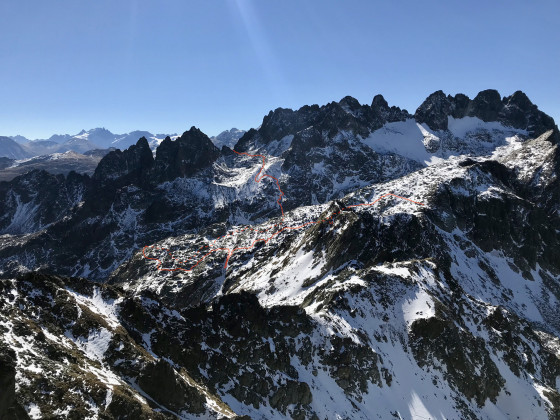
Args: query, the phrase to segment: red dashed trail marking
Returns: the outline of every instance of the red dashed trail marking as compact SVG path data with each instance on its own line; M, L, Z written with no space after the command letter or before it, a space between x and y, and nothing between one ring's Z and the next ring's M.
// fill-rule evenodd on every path
M333 224L333 218L348 209L359 207L364 207L371 206L383 199L390 196L411 202L420 205L424 205L423 203L404 197L390 193L382 195L372 202L349 205L323 219L302 224L295 226L280 226L284 224L284 213L282 205L282 200L284 194L280 187L278 179L271 175L264 173L266 162L266 156L259 154L250 154L233 150L236 154L262 158L262 166L254 178L255 182L260 183L265 176L275 181L279 194L277 201L281 211L281 222L273 225L265 229L255 229L251 227L247 227L235 230L213 240L209 245L205 245L199 248L194 255L183 260L173 257L173 253L168 248L157 247L153 245L144 246L142 250L142 254L145 259L149 260L158 261L156 268L160 271L183 271L190 272L206 259L207 257L216 252L227 252L227 256L223 268L227 268L229 260L235 251L252 249L258 241L266 243L276 236L285 231L302 229L311 225L327 222ZM229 248L225 247L214 247L215 243L224 238L247 231L251 231L259 233L266 233L278 227L280 228L267 236L255 239L249 246ZM193 264L188 268L179 267L173 268L167 268L163 267L163 262L157 258L146 256L146 249L165 251L172 260L177 264Z

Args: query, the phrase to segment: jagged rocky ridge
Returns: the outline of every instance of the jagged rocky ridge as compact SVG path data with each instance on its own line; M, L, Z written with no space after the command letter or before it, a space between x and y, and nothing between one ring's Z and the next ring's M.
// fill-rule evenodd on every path
M42 213L31 188L25 195L11 186L38 175L29 174L5 186L1 201L10 201L3 211L11 231L3 229L0 233L34 234L23 237L1 237L0 270L4 275L51 266L58 274L86 276L98 280L105 278L138 248L168 236L191 232L218 222L230 224L262 222L278 214L275 201L276 187L271 181L258 184L248 182L261 163L258 159L242 159L226 147L219 151L204 134L193 127L176 140L165 139L158 148L155 158L151 158L148 143L145 139L123 152L116 151L105 156L91 179L84 179L84 199L71 201L75 204L67 218L48 225L37 219L36 214ZM378 94L370 105L361 105L351 97L323 106L306 106L297 111L278 109L265 117L259 130L251 130L238 141L237 150L265 153L268 157L266 171L279 179L284 194L283 205L286 210L339 198L356 188L397 178L450 155L469 154L487 154L513 136L524 138L538 136L542 127L522 126L513 121L483 123L477 116L453 121L460 128L454 131L434 131L414 120L408 112L391 106ZM549 120L529 102L523 109L537 120ZM439 109L429 104L439 102L435 93L418 109ZM36 213L22 211L25 206L38 209ZM472 114L484 117L474 106Z
M45 345L22 339L36 326L69 340L63 353L75 357L62 376L69 379L72 369L94 366L113 379L67 382L91 397L90 403L80 403L80 414L118 417L117 405L146 416L213 417L247 414L253 418L448 418L557 418L559 407L559 272L559 204L557 128L535 124L490 120L474 108L462 117L447 109L447 128L435 128L376 98L371 108L348 99L322 107L305 107L298 111L278 110L266 117L260 129L250 131L237 143L236 150L265 152L268 158L267 172L279 177L286 198L286 225L324 219L350 204L369 202L389 191L422 202L425 206L389 198L373 206L344 211L331 221L277 235L274 239L233 255L224 270L224 253L214 253L192 271L161 272L134 247L130 259L111 274L110 285L96 286L82 280L33 275L4 281L3 339L18 352L3 357L23 373L10 410L68 410L76 402L52 403L52 383L47 382L43 400L32 402L26 390L38 385L33 373ZM151 159L142 140L133 148L104 158L77 206L68 203L69 216L41 231L2 238L12 252L38 253L42 244L67 231L49 263L64 274L79 242L72 242L73 227L102 214L81 239L86 245L99 240L108 262L113 258L106 244L119 247L153 229L151 238L185 261L197 249L231 230L230 225L251 224L262 231L279 221L275 186L252 181L262 162L211 147L204 135L193 128ZM388 154L382 139L392 135L421 144L424 154L411 154L408 146ZM49 319L48 312L62 307L47 296L62 296L77 309L64 319ZM242 246L257 238L253 230L222 239L220 244ZM347 164L364 156L395 170L383 172L363 159L361 168ZM93 323L82 307L112 308ZM189 268L151 247L167 268ZM531 105L524 108L527 121L548 120ZM114 353L112 345L123 340L139 353ZM133 373L114 361L121 360L138 360ZM17 256L18 267L4 271L11 278L24 259ZM303 190L296 183L316 175ZM101 260L91 254L81 263ZM149 385L160 382L165 394ZM190 204L194 210L179 223ZM302 202L289 202L291 192ZM439 109L424 102L423 109ZM146 224L146 213L156 220Z

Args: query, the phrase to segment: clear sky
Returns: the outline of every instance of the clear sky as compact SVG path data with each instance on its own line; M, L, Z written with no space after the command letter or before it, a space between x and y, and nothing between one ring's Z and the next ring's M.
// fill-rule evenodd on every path
M150 0L1 0L0 9L0 135L21 134L31 138L46 137L54 133L70 133L101 126L118 133L140 129L160 133L182 132L194 125L211 135L232 127L245 129L258 126L269 110L279 107L297 108L306 104L323 104L350 95L369 105L375 93L382 93L389 103L413 111L431 92L440 89L449 94L464 93L473 98L480 89L495 88L504 96L521 89L543 110L560 122L560 1L460 1L254 0Z

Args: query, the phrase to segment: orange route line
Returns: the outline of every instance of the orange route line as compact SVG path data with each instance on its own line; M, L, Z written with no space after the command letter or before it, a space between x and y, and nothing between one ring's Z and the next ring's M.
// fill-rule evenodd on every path
M264 155L256 154L254 155L243 152L238 152L233 150L236 154L241 155L245 155L251 157L261 157L263 161L262 160L262 165L259 171L255 176L254 180L258 183L265 177L268 177L274 180L278 188L280 195L276 201L280 207L281 213L281 219L283 223L284 216L283 207L281 201L284 193L281 189L279 184L279 180L275 177L267 174L261 174L265 167L266 162L266 158Z
M180 270L188 272L193 270L196 267L210 255L215 252L222 251L228 252L223 268L227 268L229 260L235 251L252 249L258 241L266 243L284 231L291 230L297 230L315 224L317 224L328 221L332 225L334 217L351 208L372 206L385 197L391 196L423 206L423 203L391 193L387 193L379 197L375 200L371 202L351 205L344 207L338 211L323 219L306 223L296 226L285 226L265 238L258 238L253 241L250 246L244 247L224 248L211 248L217 241L226 237L248 230L259 233L264 233L284 223L284 213L281 201L284 194L279 185L279 181L276 177L263 173L266 162L266 156L258 154L254 155L233 150L237 155L245 155L251 157L261 157L263 161L261 168L254 178L255 182L259 183L263 178L267 177L274 180L280 193L277 202L281 211L281 223L274 224L268 228L259 230L249 227L238 229L217 238L210 242L210 245L204 245L199 248L195 255L189 257L184 261L180 261L174 257L172 252L167 248L156 247L152 245L144 246L142 252L145 259L158 261L156 268L160 271L176 271ZM201 257L189 268L175 267L177 268L162 268L163 262L157 258L149 257L144 253L147 248L164 251L177 263L186 263L199 256L204 248L210 248L208 252Z

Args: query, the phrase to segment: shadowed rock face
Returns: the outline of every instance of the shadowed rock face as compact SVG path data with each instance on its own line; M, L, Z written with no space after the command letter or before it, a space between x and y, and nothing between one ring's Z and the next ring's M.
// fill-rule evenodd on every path
M484 121L498 121L498 116L503 107L500 95L496 90L485 90L477 94L477 95L468 106L467 111L467 116L475 116ZM523 127L515 127L519 129Z
M372 111L376 115L378 120L385 120L386 122L390 122L403 121L408 118L412 117L407 111L398 107L394 106L389 107L387 102L382 95L378 94L373 98L371 106Z
M147 172L153 165L154 159L146 138L142 136L136 144L123 151L119 150L115 150L104 156L98 165L92 178L103 183L109 182L120 178L125 182L140 182Z
M15 389L16 385L16 353L4 344L0 348L0 388L2 391L0 395L0 418L17 420L24 419L29 419L28 415L21 405L17 402Z
M189 177L206 168L210 167L215 160L220 156L220 151L211 141L206 135L197 128L193 127L176 140L172 141L168 136L157 149L153 170L149 172L151 180L154 184L161 182L170 181L178 177Z
M145 137L140 138L137 143L124 151L116 150L106 155L98 165L93 178L103 183L112 182L118 179L120 184L124 185L131 182L138 185L156 185L162 182L171 181L179 177L189 177L206 168L210 167L215 160L220 156L220 152L205 134L193 126L192 128L174 141L167 137L162 141L157 150L155 160Z
M446 130L448 126L448 116L455 118L476 117L486 122L497 121L514 128L527 130L532 137L537 137L549 130L555 130L554 140L559 141L558 130L553 119L538 109L523 92L517 91L512 95L502 99L496 90L485 90L481 92L471 101L466 95L458 94L453 97L445 94L440 90L430 95L415 112L414 117L419 123L426 123L432 130Z
M447 129L447 119L448 115L451 115L454 110L454 104L452 99L444 94L443 91L439 90L431 94L420 106L415 112L414 117L419 123L425 123L434 130L443 130Z
M411 348L419 364L424 366L433 364L435 358L445 365L450 379L459 390L469 399L474 399L479 406L483 406L487 399L495 402L505 383L485 346L484 341L460 330L451 322L432 317L432 318L416 320L411 326ZM472 352L464 352L468 347Z
M188 405L190 413L201 414L205 412L204 404L205 400L201 394L194 388L189 386L176 377L174 370L170 364L163 360L159 360L146 366L146 367L139 377L138 383L141 388L159 402L172 410L177 411Z
M45 171L34 170L9 182L0 182L0 234L6 233L11 234L24 234L42 229L70 214L72 208L80 202L90 184L90 178L86 175L79 175L73 172L66 176L52 174Z
M412 116L406 111L394 106L389 107L387 101L380 95L375 95L371 106L360 104L356 99L349 96L345 97L339 102L333 102L321 107L317 105L305 106L296 111L289 109L279 108L270 112L263 120L261 127L257 130L251 129L240 139L236 146L236 150L246 151L257 146L257 144L265 145L289 135L293 135L310 127L331 138L342 130L347 130L365 138L372 131L381 127L388 122L403 121Z

